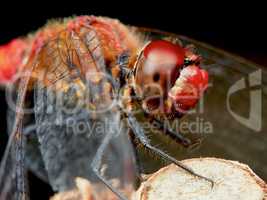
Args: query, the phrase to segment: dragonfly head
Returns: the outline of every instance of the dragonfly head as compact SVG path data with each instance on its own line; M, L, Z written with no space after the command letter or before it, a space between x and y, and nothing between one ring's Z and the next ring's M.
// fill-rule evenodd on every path
M199 56L195 54L188 48L184 48L178 44L163 40L157 40L149 43L144 47L135 65L135 85L136 92L143 100L142 104L145 109L150 112L162 112L171 114L176 113L182 113L187 111L195 106L200 98L202 93L206 90L208 83L208 73L199 67Z

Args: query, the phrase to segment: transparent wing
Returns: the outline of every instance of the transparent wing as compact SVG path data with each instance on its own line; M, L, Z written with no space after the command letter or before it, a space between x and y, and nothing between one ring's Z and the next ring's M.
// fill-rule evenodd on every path
M16 100L13 105L13 109L15 109L17 114L14 120L14 125L10 134L4 155L1 161L0 172L0 199L28 199L27 188L26 172L24 167L25 147L25 137L22 133L22 129L23 123L22 119L23 115L24 99L26 92L27 84L29 80L29 76L21 79L20 82L19 87L17 91Z
M126 171L131 167L124 167L133 165L131 144L125 135L127 130L121 121L120 116L120 112L112 106L113 104L112 90L105 88L112 88L112 82L105 69L106 68L99 43L94 31L89 28L83 28L77 33L73 31L63 31L55 40L51 41L42 49L39 66L45 68L44 73L43 80L39 81L34 90L35 94L35 117L37 130L36 131L40 146L41 152L48 175L49 182L55 191L63 191L74 187L76 177L81 177L86 178L92 182L97 182L95 174L92 170L91 164L99 147L106 136L115 132L114 137L105 149L106 155L103 159L102 167L106 166L106 179L118 178L120 181L125 178L129 180L130 175L135 170Z
M30 112L32 113L24 114L22 133L24 135L25 139L25 166L28 170L29 169L35 173L41 180L46 181L48 180L47 175L42 158L39 147L38 146L38 139L36 133L36 126L35 122L34 113ZM14 109L12 109L9 105L7 112L7 129L8 135L12 135L11 134L13 128L16 115ZM25 101L29 104L33 104L34 103L32 98L30 98ZM14 98L14 103L16 100L16 91L14 91L12 95ZM28 95L32 97L32 92Z
M209 73L209 87L200 104L197 108L197 112L186 115L180 123L183 127L183 131L190 135L200 136L204 138L202 144L194 152L187 149L177 151L177 148L167 148L167 150L177 156L177 158L182 159L189 157L210 156L220 157L240 161L248 164L260 174L264 177L267 177L267 170L263 170L267 167L267 162L266 158L261 156L266 154L266 145L267 139L266 135L267 127L263 122L267 120L267 110L262 108L267 106L266 90L267 88L267 74L266 67L260 66L254 63L211 46L184 36L153 30L136 28L139 32L151 39L162 38L171 38L175 40L179 40L184 45L193 45L198 53L203 57L201 64ZM239 89L232 93L232 88Z
M265 123L267 116L267 110L263 108L267 106L267 78L267 73L266 68L239 57L215 48L206 44L184 37L180 37L185 44L194 44L196 48L203 57L202 66L208 70L210 77L210 86L204 100L203 107L203 111L200 116L204 119L205 125L210 124L213 131L207 131L206 135L205 144L200 149L204 156L209 154L210 149L214 149L215 156L236 160L249 164L256 172L266 179L267 175L267 170L263 170L267 164L267 160L259 155L265 155L267 150L266 145L267 139L266 135L267 127ZM196 114L187 119L196 121Z
M22 180L23 176L19 177L18 176L22 171L21 165L19 164L18 159L22 159L22 158L24 154L23 149L17 149L22 147L21 144L25 140L10 137L9 140L8 144L8 148L6 149L4 157L2 159L0 171L0 199L5 199L16 200L21 194L25 192L26 191L18 191L18 189L22 187L21 186L25 180Z

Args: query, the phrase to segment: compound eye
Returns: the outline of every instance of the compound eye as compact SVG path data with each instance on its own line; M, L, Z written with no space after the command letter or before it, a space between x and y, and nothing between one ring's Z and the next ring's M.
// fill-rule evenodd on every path
M182 47L177 44L174 44L170 42L163 40L157 40L151 42L145 47L144 51L144 55L148 60L157 62L158 61L163 64L173 64L177 66L179 66L183 64L184 62L185 51Z
M142 60L138 63L136 74L136 83L139 87L143 87L152 84L157 84L161 87L163 91L163 95L166 96L169 88L171 88L175 81L179 75L179 68L184 64L185 53L184 49L180 46L164 40L158 40L150 42L144 49Z

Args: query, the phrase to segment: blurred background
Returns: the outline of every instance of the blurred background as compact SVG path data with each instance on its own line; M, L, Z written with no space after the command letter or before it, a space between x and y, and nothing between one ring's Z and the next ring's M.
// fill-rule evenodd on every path
M263 5L256 2L245 5L244 1L235 6L232 2L228 4L226 2L202 3L173 1L136 2L138 1L108 2L97 2L92 0L81 2L75 1L55 2L44 1L28 2L24 1L19 3L15 2L6 2L6 5L1 4L0 18L0 44L4 44L13 38L21 36L33 31L45 24L48 19L55 18L68 17L74 15L97 15L106 16L120 19L123 23L136 26L152 28L184 35L209 44L246 58L261 65L267 66L267 47L266 12ZM0 158L2 154L6 143L6 110L5 95L3 89L0 92ZM37 181L36 187L42 186L42 183ZM51 192L50 188L44 188L49 194Z

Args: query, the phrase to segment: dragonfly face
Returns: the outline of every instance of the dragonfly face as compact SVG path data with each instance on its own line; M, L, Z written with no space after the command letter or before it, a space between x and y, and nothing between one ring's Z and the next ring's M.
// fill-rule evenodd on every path
M199 68L199 56L195 54L188 49L186 49L177 44L164 40L156 40L149 43L144 47L135 65L135 72L134 76L135 90L138 95L142 97L142 103L145 110L149 113L174 117L179 116L195 106L201 95L207 87L208 81L208 76L207 72Z
M157 123L159 130L175 139L184 146L188 146L190 141L174 130L165 127L162 118L174 118L183 114L188 110L194 107L208 83L208 74L199 67L199 57L190 50L174 42L163 40L152 41L142 47L143 42L139 42L136 35L131 32L127 27L114 20L89 16L84 16L66 24L56 25L46 29L38 34L33 51L35 53L34 60L30 60L27 68L32 74L34 87L28 87L32 77L22 79L19 90L18 101L19 109L25 105L26 93L29 88L34 90L34 114L36 130L35 134L39 144L37 155L44 161L45 171L49 181L55 190L64 190L73 184L75 176L82 176L88 178L92 175L101 181L122 199L126 199L103 175L101 171L106 152L116 155L114 161L110 168L111 174L125 175L125 168L133 173L132 162L132 147L125 135L131 133L132 144L140 143L148 151L166 159L196 176L209 180L187 168L174 158L152 145L142 125L135 115L131 107L135 103L140 103L141 110L148 114L150 120ZM12 154L11 149L15 146L17 156L10 156L18 164L14 168L17 179L23 178L23 151L21 144L24 136L21 129L23 117L23 113L16 111L16 118L13 130L10 137L10 144L6 155ZM104 112L95 112L107 102L113 99L112 91L118 92L125 84L127 89L123 90L130 99L126 104L127 112L119 104ZM76 112L70 112L74 102L86 97L79 108L74 106ZM2 178L6 167L5 162L0 171L0 178ZM25 197L25 188L17 188L21 192L20 196ZM136 60L136 53L139 49L140 53ZM12 177L8 177L11 184L13 180ZM106 126L98 127L99 123ZM125 58L125 52L130 52ZM47 42L40 46L43 41ZM83 126L81 131L79 125Z

